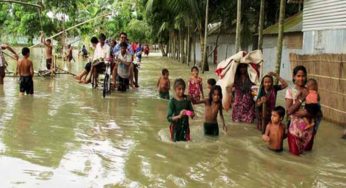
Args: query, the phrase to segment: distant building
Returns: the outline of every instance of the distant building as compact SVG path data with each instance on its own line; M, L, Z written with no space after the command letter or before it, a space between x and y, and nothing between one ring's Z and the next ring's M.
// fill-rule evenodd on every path
M346 53L346 0L304 0L303 23L303 27L302 29L304 34L303 49L304 54L334 53Z
M281 63L280 74L283 78L290 81L292 77L291 73L291 69L289 59L289 53L298 53L302 52L303 40L302 23L302 19L303 13L298 13L284 20L284 32L282 54ZM270 26L263 30L263 43L264 65L264 71L263 69L264 74L275 70L276 50L277 41L278 37L278 23Z

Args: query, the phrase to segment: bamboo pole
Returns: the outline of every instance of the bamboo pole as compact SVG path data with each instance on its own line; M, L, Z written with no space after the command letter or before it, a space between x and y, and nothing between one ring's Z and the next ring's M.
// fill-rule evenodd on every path
M208 12L209 6L209 0L207 0L206 5L206 11L205 22L204 39L203 53L202 58L202 72L203 74L205 70L208 65L206 64L208 64L207 55L206 57L207 49L207 41L208 25L208 14L209 10Z
M240 39L241 35L240 36L241 28L241 0L237 0L237 15L236 30L236 35L235 46L236 54L240 49L240 41L241 43Z
M279 18L278 35L277 45L276 56L276 60L275 71L279 76L280 74L281 63L282 49L283 39L284 23L285 11L286 1L284 0L280 0L280 13ZM279 80L276 80L276 84L278 81Z
M14 3L23 5L36 7L40 9L40 11L43 7L42 6L37 4L33 4L25 2L12 0L0 0L0 2L9 3Z
M263 34L264 16L264 12L265 0L261 0L260 5L259 21L258 34L258 49L262 51L263 54ZM265 126L266 110L266 102L262 104L262 120L260 130L261 128L262 133L266 132L265 131L266 125ZM260 77L263 77L263 61L262 64L260 68ZM260 88L262 87L261 85Z
M63 34L63 33L73 29L82 25L89 22L94 20L100 18L110 15L110 13L106 13L108 14L101 15L90 19L85 21L73 26L66 29L60 32L55 34L52 36L48 38L45 39L51 39L60 35ZM42 43L38 43L38 44L33 45L28 48L30 48L34 47Z
M258 49L262 51L263 53L263 35L264 19L264 12L265 0L261 0L260 5L259 21L258 34ZM261 76L263 76L263 71L262 74Z

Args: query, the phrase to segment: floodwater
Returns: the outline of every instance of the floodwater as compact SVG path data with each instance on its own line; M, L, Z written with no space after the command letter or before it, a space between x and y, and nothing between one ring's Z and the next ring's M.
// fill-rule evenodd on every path
M19 97L17 78L6 78L4 87L0 89L0 187L165 187L346 187L346 141L341 139L342 127L324 121L320 127L313 150L299 157L288 154L286 140L284 146L285 151L278 154L267 149L254 125L237 124L230 121L230 112L224 113L229 131L229 135L223 134L216 138L203 136L203 106L194 106L197 113L196 119L190 121L192 142L173 143L169 141L168 124L166 119L167 101L159 99L155 87L162 68L169 68L171 81L178 77L188 78L190 70L188 66L160 57L144 57L140 72L140 88L126 93L113 93L104 99L101 90L91 88L91 86L78 84L71 75L59 74L55 79L38 77L34 79L35 95ZM82 69L84 63L72 63L72 72ZM206 78L215 77L211 71L202 76L206 86ZM35 63L36 68L42 66Z

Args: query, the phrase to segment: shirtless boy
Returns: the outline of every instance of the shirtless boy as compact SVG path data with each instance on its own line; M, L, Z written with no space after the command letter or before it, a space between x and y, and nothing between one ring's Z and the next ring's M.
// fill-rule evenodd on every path
M162 74L157 83L157 87L159 92L160 98L165 99L169 99L170 82L169 77L169 73L168 69L162 69Z
M34 93L33 82L32 78L34 74L33 66L32 62L29 58L30 54L30 52L29 48L25 47L22 50L23 59L21 59L18 63L18 73L20 77L20 94L24 96L24 92L31 95Z
M47 70L50 70L51 72L52 64L52 60L53 56L52 54L53 48L51 39L49 39L45 40L44 38L44 34L45 33L41 32L41 41L46 47L46 66Z
M263 140L268 143L268 148L273 151L278 152L284 151L283 150L283 141L286 136L285 131L285 125L281 122L284 118L285 114L285 110L282 106L278 106L276 107L275 107L271 114L271 122L269 123L268 124L266 128L265 133L262 137Z

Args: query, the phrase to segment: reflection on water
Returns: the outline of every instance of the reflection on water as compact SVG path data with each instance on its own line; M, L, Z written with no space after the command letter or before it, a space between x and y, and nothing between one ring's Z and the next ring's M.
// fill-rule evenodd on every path
M287 144L284 145L285 151L279 154L271 152L267 149L254 125L237 124L230 122L230 112L225 113L226 121L230 129L229 135L222 134L217 138L203 137L203 106L195 106L197 117L191 121L192 142L186 143L173 143L169 142L168 125L166 119L167 101L158 98L155 85L163 67L169 67L171 79L178 77L189 78L190 67L163 58L152 57L144 59L140 72L140 89L126 93L114 93L103 100L101 90L93 90L90 86L77 84L71 76L60 74L55 79L35 78L35 96L18 97L17 78L6 78L4 87L0 87L0 187L144 187L303 187L346 187L345 141L340 139L342 128L324 121L318 133L313 151L300 157L291 156L287 151ZM71 71L75 73L83 67L83 63L72 63ZM202 78L215 77L212 73L208 73Z

